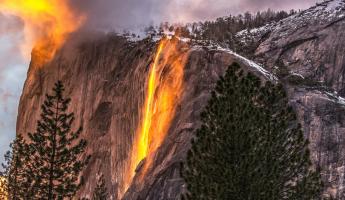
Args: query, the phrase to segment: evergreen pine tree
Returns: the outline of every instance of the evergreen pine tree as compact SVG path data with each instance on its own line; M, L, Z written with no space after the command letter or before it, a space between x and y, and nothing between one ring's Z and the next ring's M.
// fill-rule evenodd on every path
M24 199L29 192L29 188L27 184L30 181L28 177L32 176L30 175L25 167L25 163L26 163L29 157L28 151L28 147L24 140L19 134L11 145L10 144L11 150L5 154L5 159L6 163L1 165L3 169L0 173L1 178L2 176L3 193L6 193L8 199L15 200L20 199Z
M86 147L87 142L79 137L83 128L79 128L75 133L71 130L75 118L73 113L68 113L67 110L71 99L63 97L64 87L59 80L53 89L53 95L46 94L46 99L41 107L41 118L37 124L37 128L35 133L29 133L29 143L31 158L28 166L32 171L33 180L32 181L32 194L31 199L49 199L47 200L70 198L74 196L80 185L79 177L81 172L86 164L88 159L81 159Z
M11 151L7 151L9 152L6 152L5 157L4 155L6 163L2 163L2 168L0 172L0 198L1 200L9 198L8 197L8 180L7 178L10 170L9 165L10 161L11 162L9 159L11 156Z
M318 199L321 189L321 182L319 173L312 169L311 162L309 157L308 142L304 137L292 108L288 106L288 101L282 85L274 85L269 82L265 83L250 73L246 74L240 69L239 65L235 63L228 70L225 76L220 79L206 109L201 116L203 125L196 131L196 137L192 142L192 148L188 154L187 161L182 168L182 175L186 182L188 192L182 197L186 199L241 200L251 199L266 200L298 199L303 200Z
M5 177L1 176L0 177L0 199L3 200L3 199L7 199L7 182Z
M96 200L107 200L108 198L108 194L105 181L103 174L98 178L98 179L96 187L93 194L93 198L91 199Z

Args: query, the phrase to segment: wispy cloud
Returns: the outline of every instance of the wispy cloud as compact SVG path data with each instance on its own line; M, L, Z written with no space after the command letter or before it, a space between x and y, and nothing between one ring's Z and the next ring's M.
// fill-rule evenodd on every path
M0 13L0 131L0 163L3 159L3 155L8 149L10 143L15 136L17 111L19 99L25 78L26 78L27 62L23 59L20 47L24 40L23 35L23 24L19 18L12 16L5 16Z

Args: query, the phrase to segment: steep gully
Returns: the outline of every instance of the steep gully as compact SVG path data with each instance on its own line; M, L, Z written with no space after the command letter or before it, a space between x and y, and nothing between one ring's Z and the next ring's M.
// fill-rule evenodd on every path
M177 40L170 40L165 38L160 41L155 57L150 70L147 86L146 96L144 108L142 110L142 119L136 133L131 155L129 171L127 172L123 191L127 190L135 174L135 170L140 162L145 159L140 176L141 180L153 162L155 152L162 144L169 130L171 122L175 115L176 109L179 105L181 96L183 92L184 65L187 60L188 54L182 54L177 48Z

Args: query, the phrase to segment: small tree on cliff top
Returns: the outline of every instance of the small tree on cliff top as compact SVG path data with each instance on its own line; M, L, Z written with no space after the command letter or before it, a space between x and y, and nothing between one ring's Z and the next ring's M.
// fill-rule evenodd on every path
M59 199L70 198L74 196L80 185L79 180L80 173L86 164L88 159L81 159L83 153L84 153L87 143L84 139L79 139L82 129L80 127L75 133L71 129L74 119L74 113L67 113L68 106L70 102L70 99L63 96L64 87L60 81L58 81L53 89L53 95L46 95L46 99L41 107L42 112L41 117L37 124L37 128L35 133L29 133L29 147L31 151L31 158L28 164L31 169L33 169L34 194L31 198L38 199Z
M260 79L250 73L246 75L240 69L239 64L233 64L228 70L225 76L220 79L210 101L202 116L202 127L196 131L196 138L192 143L192 148L188 155L187 161L182 170L182 174L187 184L188 193L184 197L188 199L205 199L222 200L226 199L237 200L247 200L251 199L266 200L297 199L302 200L316 199L320 196L321 184L319 174L311 169L311 162L309 157L308 142L304 137L293 110L288 105L288 101L284 90L280 85L276 86L268 82L263 85Z

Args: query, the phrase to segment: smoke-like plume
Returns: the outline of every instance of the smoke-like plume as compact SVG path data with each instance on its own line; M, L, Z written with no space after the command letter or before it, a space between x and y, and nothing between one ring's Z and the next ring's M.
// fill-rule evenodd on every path
M55 53L63 44L67 35L77 30L80 26L83 20L83 16L77 16L69 6L69 0L0 0L0 11L7 14L19 17L24 23L25 42L23 45L25 54L30 55L31 50L34 48L36 62L39 62L38 66L41 66L52 59L54 57Z

